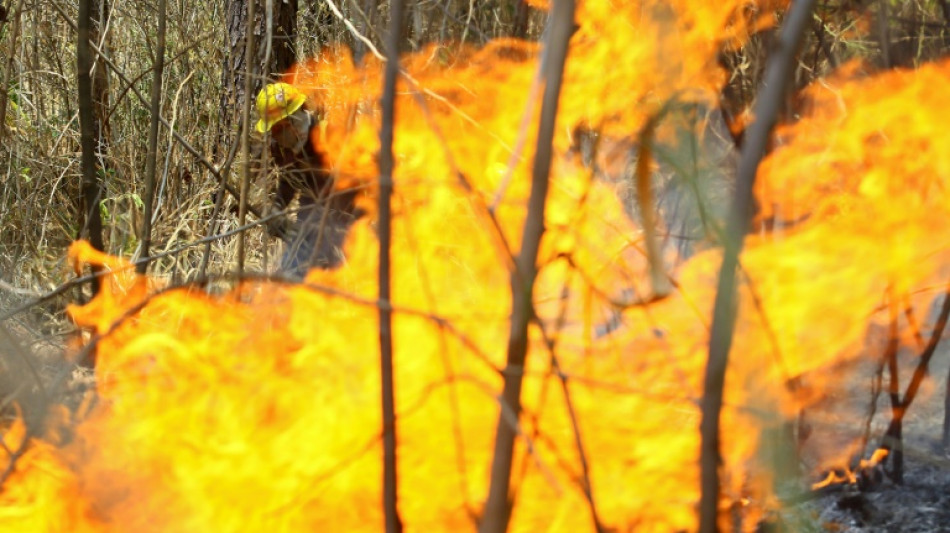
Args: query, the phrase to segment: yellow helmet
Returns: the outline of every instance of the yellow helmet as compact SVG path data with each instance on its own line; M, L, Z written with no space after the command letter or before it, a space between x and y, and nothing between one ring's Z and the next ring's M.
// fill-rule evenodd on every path
M306 101L306 96L291 84L280 82L266 85L256 97L256 106L260 119L256 124L255 129L262 133L271 129L273 125L300 109Z

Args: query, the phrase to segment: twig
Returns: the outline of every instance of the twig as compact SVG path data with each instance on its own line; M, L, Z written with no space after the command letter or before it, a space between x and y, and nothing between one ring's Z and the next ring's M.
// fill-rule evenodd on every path
M493 230L492 235L497 243L507 268L513 272L515 266L515 258L502 226L491 207L487 205L480 195L476 193L473 185L461 170L448 146L445 136L438 123L433 116L426 100L420 96L419 92L425 92L420 89L413 79L406 78L410 86L414 88L413 96L422 111L430 127L437 138L444 154L445 158L463 189L467 194L467 198L477 207L476 212L486 217ZM406 76L405 71L402 76Z
M17 461L25 452L33 436L32 428L27 427L22 439L17 449L10 454L9 462L0 475L0 490L6 481L13 472Z
M408 81L413 88L419 90L450 109L464 120L475 127L485 132L498 142L502 146L514 154L516 151L508 145L506 141L497 134L487 130L477 121L443 96L427 88L422 88L418 82L409 72L404 69L400 69L399 73ZM372 44L367 38L359 33L356 29L335 7L332 0L325 0L335 14L346 26L356 38L365 43L376 58L385 63L387 59Z
M386 60L384 57L368 38L361 34L355 27L340 11L333 1L334 0L324 0L335 16L341 21L354 37L364 44L372 52L374 56L382 60Z
M175 147L173 139L169 137L163 164L162 177L157 191L153 211L147 215L152 218L153 225L158 220L158 216L160 212L168 179L171 162L171 158ZM174 128L179 116L178 111L178 105L181 96L181 92L190 81L196 70L190 70L187 76L180 82L171 105L171 127ZM138 255L146 255L140 253Z
M872 423L877 411L877 406L883 387L883 372L886 365L886 357L882 357L878 363L871 381L870 399L868 411L864 419L861 443L859 450L863 453L870 439Z
M720 492L719 468L721 461L719 450L720 422L725 376L729 352L732 344L736 309L736 272L744 238L751 220L753 204L753 187L758 166L764 155L771 131L776 121L794 65L794 60L802 38L803 31L809 20L815 0L798 0L791 5L773 55L769 61L754 112L755 119L744 142L738 167L737 182L724 241L725 247L714 306L708 359L705 372L700 429L701 435L700 465L701 475L701 493L699 509L699 533L714 533L718 531L718 508Z
M565 407L568 413L574 437L575 445L581 467L581 474L580 485L588 504L595 531L601 533L607 531L600 520L590 478L590 469L579 422L568 384L569 376L562 370L556 350L555 340L545 331L544 324L532 310L533 322L541 330L544 341L549 353L552 373L556 375L560 384L565 403ZM558 329L563 327L567 307L565 298L558 320Z
M505 174L502 178L494 194L492 202L489 208L493 214L503 199L515 170L522 156L523 149L527 141L528 131L534 111L534 106L541 83L544 60L542 56L528 92L528 100L525 105L519 126L517 139L509 157Z
M438 350L448 385L449 404L452 414L450 422L452 428L453 440L456 456L456 466L459 476L458 491L462 498L466 512L473 525L477 527L478 514L472 502L468 471L469 467L466 459L465 440L462 425L463 418L456 379L449 379L455 377L446 334L443 328L439 328L438 340L439 344ZM438 306L439 300L429 282L429 278L425 269L421 269L420 276L420 284L428 306L429 312L435 312ZM405 229L410 253L416 256L420 255L418 240L414 233L412 224L407 224Z
M113 272L101 270L91 274L71 279L47 293L39 296L35 299L9 311L0 314L0 323L43 303L61 295L78 286L93 282L96 278L100 278ZM208 244L213 241L230 237L248 229L265 224L272 219L286 215L286 210L272 213L266 217L244 226L237 227L230 231L217 235L211 235L184 245L178 248L147 257L140 258L130 263L133 267L145 261L151 261L178 254L188 249L204 244Z
M229 164L223 166L221 170L215 164L211 162L179 133L172 126L165 118L161 116L160 121L169 131L175 140L205 168L227 192L235 198L240 198L240 193L227 180L224 176L224 169L229 167ZM148 107L149 103L128 76L98 47L94 43L89 42L90 46L106 64L127 86L144 106ZM50 4L71 27L77 28L76 22L71 19L57 2L51 0ZM252 205L247 207L250 213L259 218L263 217L262 212Z
M39 295L32 290L20 288L10 284L0 278L0 289L15 294L23 296L28 296L35 297Z
M157 5L158 13L158 33L153 72L152 89L150 108L151 113L148 143L146 158L144 212L144 217L141 240L141 253L144 258L148 256L151 242L152 224L152 207L154 202L157 160L158 132L162 91L162 78L164 70L164 64L166 33L166 0L159 0ZM137 265L137 272L145 275L148 265L147 261Z
M598 514L590 477L589 465L580 426L568 384L569 376L562 369L557 352L557 337L566 324L570 302L570 288L575 270L569 270L561 288L560 305L554 327L554 335L548 332L543 321L537 314L536 309L532 309L532 321L539 330L549 354L550 373L556 376L560 384L566 407L571 423L578 457L581 467L581 478L576 480L587 500L595 530L599 533L605 531ZM539 419L541 415L540 410L545 401L548 389L548 381L546 378L542 383L538 404L538 411L534 416ZM579 209L587 205L592 180L588 180L587 184L578 201ZM536 421L532 438L540 438L540 423ZM527 464L527 456L522 464L522 474L526 471Z
M396 84L399 73L398 53L402 28L403 0L391 0L389 26L386 44L388 59L385 65L385 74L382 98L382 126L380 132L378 220L379 258L378 280L380 302L391 302L391 200L393 188L394 155L393 151L396 90ZM380 327L379 331L381 375L383 449L383 503L386 533L401 533L403 526L398 510L396 441L397 437L393 367L392 311L380 306L379 313Z
M215 202L210 219L208 234L212 236L217 232L218 226L218 218L224 204L227 182L222 180L219 184L215 194ZM227 157L221 170L222 176L228 174L237 154L239 143L231 143ZM207 240L198 272L198 277L204 277L210 260L211 248L211 240ZM267 219L269 217L263 217L261 220Z
M573 0L562 0L552 4L550 33L546 45L545 85L532 176L532 185L522 239L522 247L517 259L515 271L511 274L512 310L506 369L502 397L503 404L509 407L516 422L521 410L522 373L528 349L528 327L531 317L533 286L537 272L536 262L545 223L544 216L552 157L552 147L557 110L566 58L573 29L575 4ZM479 531L483 533L504 533L507 529L513 502L508 498L516 428L507 422L504 407L497 422L489 491Z

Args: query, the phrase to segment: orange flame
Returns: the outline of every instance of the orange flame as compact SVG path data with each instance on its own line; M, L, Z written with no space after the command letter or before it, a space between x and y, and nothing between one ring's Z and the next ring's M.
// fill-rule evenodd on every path
M344 269L310 272L306 286L246 281L224 297L181 288L159 293L131 317L116 321L146 296L142 279L111 276L96 301L70 310L77 323L106 335L98 345L97 402L86 410L71 442L54 445L37 439L4 487L0 524L19 531L378 531L382 522L376 292L377 246L371 217L351 229ZM608 317L625 292L643 288L647 264L637 248L637 232L611 185L593 178L572 149L572 128L586 124L611 140L629 136L670 97L703 99L723 81L714 54L764 19L735 16L748 2L591 2L584 3L568 67L535 301L544 330L533 329L516 463L513 531L582 531L591 529L573 434L579 428L591 467L592 490L602 522L619 530L666 531L695 529L698 488L698 410L719 252L697 254L677 272L678 292L654 305L623 309L621 328L609 335L594 336L592 324ZM396 137L397 165L393 255L400 512L410 531L472 530L485 493L507 330L510 253L518 248L527 195L532 126L536 45L500 40L480 50L431 48L403 62L413 81L402 80ZM930 230L948 223L945 155L950 135L917 108L935 103L950 85L946 63L872 78L834 81L834 92L813 88L814 115L783 131L784 142L764 164L758 193L763 216L794 226L779 234L751 238L742 260L745 277L723 415L724 507L741 508L745 530L753 530L769 499L769 470L755 464L760 432L811 399L786 386L793 377L824 387L815 372L857 354L869 318L888 283L903 292L928 284L950 266L947 244ZM377 138L378 64L357 69L341 55L329 55L292 73L326 111L326 124L315 140L344 185L373 184ZM552 368L548 346L553 343L580 422L573 428ZM113 262L78 244L70 253L79 264ZM875 120L870 127L857 118L870 111ZM911 148L931 157L906 158Z
M868 470L882 463L890 453L887 449L879 448L874 451L869 459L861 459L857 468L853 471L849 468L845 468L842 472L834 471L830 471L824 480L812 484L812 490L818 490L825 487L841 483L847 483L854 484L858 482L857 473Z

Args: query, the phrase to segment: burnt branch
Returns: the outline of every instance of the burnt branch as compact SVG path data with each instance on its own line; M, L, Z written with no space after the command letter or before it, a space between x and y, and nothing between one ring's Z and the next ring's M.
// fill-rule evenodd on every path
M950 317L950 286L948 286L947 293L944 298L940 313L934 327L927 345L918 358L918 363L901 401L900 406L889 425L882 443L882 447L889 450L894 449L894 443L899 442L899 438L903 417L913 402L928 371L929 363L936 350ZM944 432L948 431L945 426Z

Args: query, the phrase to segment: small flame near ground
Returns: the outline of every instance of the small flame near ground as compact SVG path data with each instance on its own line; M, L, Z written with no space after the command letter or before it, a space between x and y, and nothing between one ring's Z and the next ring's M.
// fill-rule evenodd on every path
M0 525L10 531L378 531L382 522L376 287L377 245L371 216L363 218L348 235L344 268L309 273L305 286L248 280L223 297L183 288L156 293L120 259L102 257L80 242L70 252L76 262L104 264L114 271L99 297L70 311L77 324L105 335L98 344L97 399L81 408L69 439L52 434L32 441L0 493ZM714 62L717 50L771 19L734 17L748 2L680 2L582 3L569 60L535 301L545 332L533 329L514 479L513 531L583 531L592 529L574 435L579 429L590 463L593 494L602 523L622 531L695 530L698 493L699 402L719 253L714 249L689 258L676 273L678 290L661 302L622 310L622 327L608 335L594 336L593 325L610 318L623 294L645 290L647 265L633 224L610 183L594 178L574 149L571 133L579 124L601 132L605 142L624 140L671 97L702 101L714 95L724 76ZM932 285L948 272L950 243L932 230L950 224L947 185L950 133L933 119L950 85L950 63L864 78L853 64L836 79L809 90L812 115L779 133L782 141L759 173L760 216L787 226L779 233L750 237L742 261L742 290L723 418L723 523L738 515L748 531L775 505L771 465L760 462L760 436L845 379L826 370L861 355L862 340L886 289L906 292ZM396 139L397 164L393 254L400 511L409 531L473 530L485 494L508 325L510 252L518 248L527 195L538 48L532 44L502 40L479 50L431 48L404 60L413 81L402 80ZM343 54L330 54L290 74L327 112L315 145L326 151L341 186L372 186L377 144L379 64L354 68ZM551 361L555 352L580 422L573 427ZM26 433L19 421L3 435L12 450ZM847 458L831 453L822 464L845 465ZM138 312L116 324L120 316L148 299Z
M858 475L882 464L889 454L887 449L879 448L874 451L869 459L861 459L856 469L852 469L847 467L839 471L831 471L822 481L814 483L810 486L813 490L817 490L829 486L842 483L854 484L858 483Z

